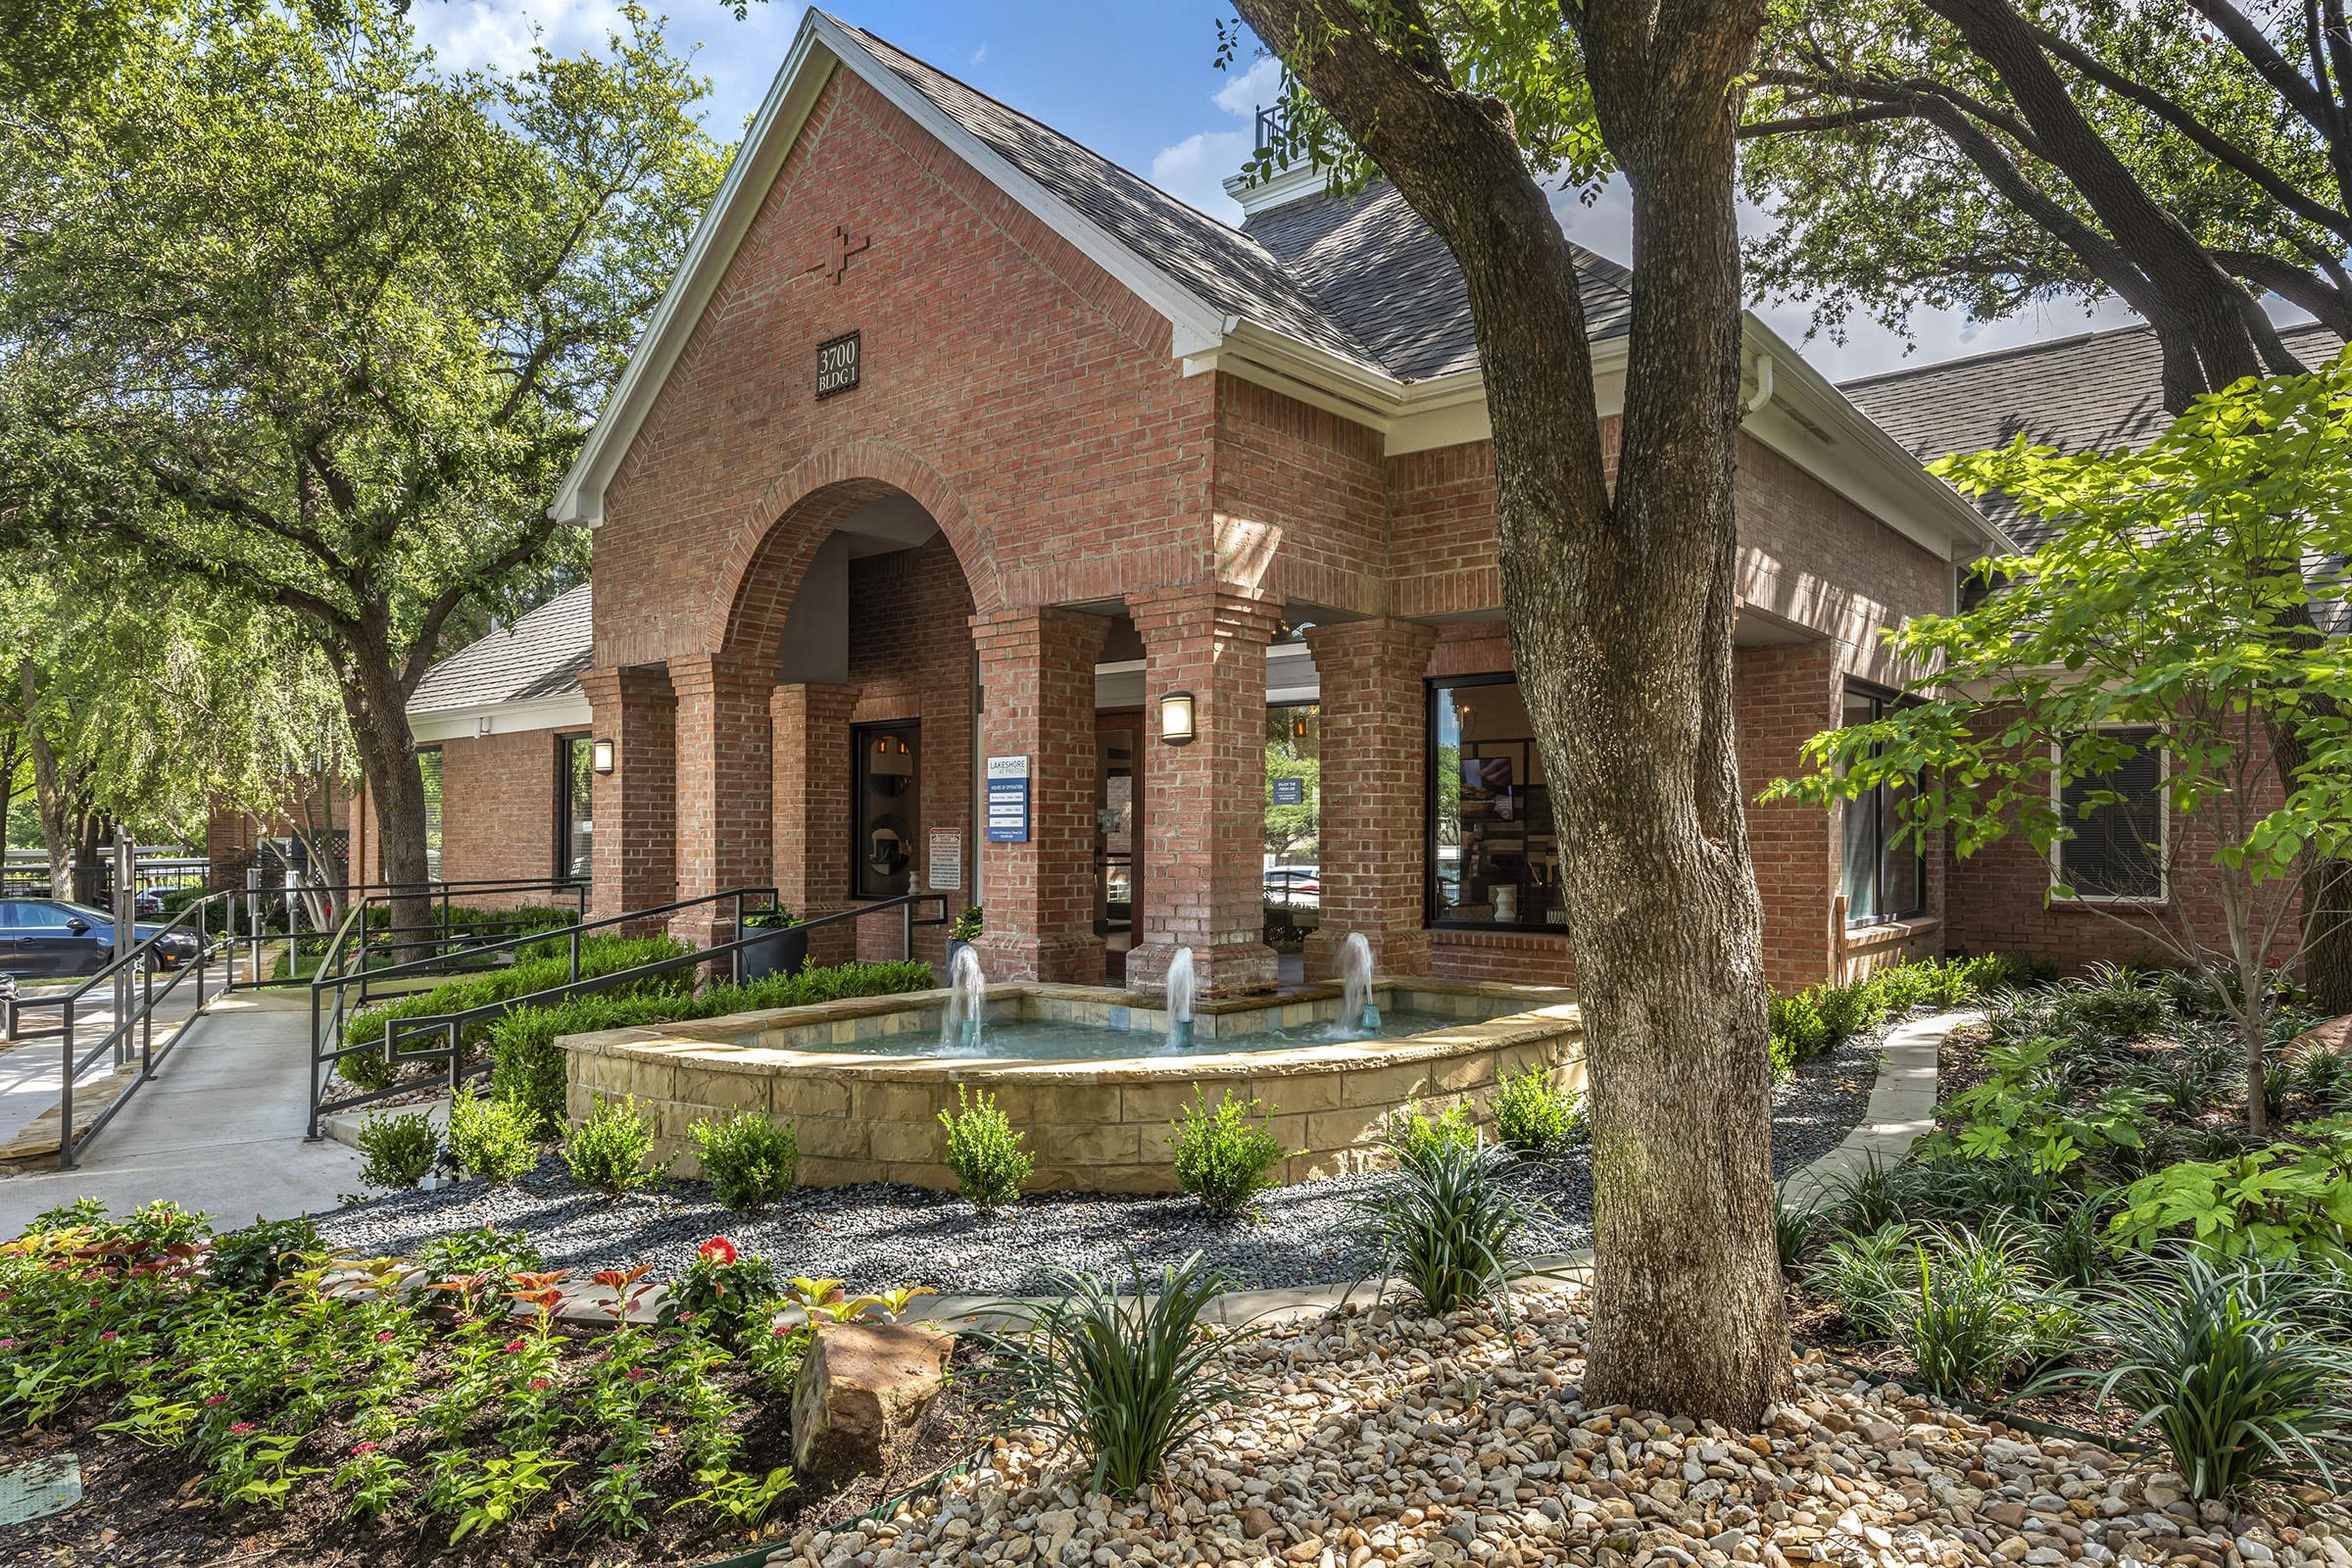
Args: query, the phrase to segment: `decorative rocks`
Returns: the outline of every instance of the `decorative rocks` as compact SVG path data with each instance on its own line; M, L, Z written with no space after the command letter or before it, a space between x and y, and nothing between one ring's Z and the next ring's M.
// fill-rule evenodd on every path
M906 1325L849 1322L821 1326L800 1368L793 1396L794 1466L806 1474L834 1477L882 1472L890 1459L909 1445L925 1413L942 1389L953 1339L948 1335Z

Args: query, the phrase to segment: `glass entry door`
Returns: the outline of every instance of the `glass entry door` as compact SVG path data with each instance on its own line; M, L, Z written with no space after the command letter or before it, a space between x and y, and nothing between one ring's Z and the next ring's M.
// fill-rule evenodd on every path
M1130 711L1098 713L1095 856L1095 932L1105 940L1106 977L1116 979L1123 973L1124 954L1135 945L1140 893L1141 782L1138 763L1142 732L1141 713Z

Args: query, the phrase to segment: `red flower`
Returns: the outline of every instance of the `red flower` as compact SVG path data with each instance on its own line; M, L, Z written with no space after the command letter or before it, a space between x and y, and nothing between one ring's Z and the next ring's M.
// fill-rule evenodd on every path
M387 1329L379 1332L375 1337L375 1343L382 1344L393 1340L397 1337L395 1331Z
M697 1253L702 1258L723 1266L735 1264L739 1257L738 1249L731 1240L722 1236L715 1236L703 1243Z
M254 1431L253 1422L240 1421L231 1425L227 1430L230 1435L242 1435Z
M208 1407L218 1406L227 1402L227 1395L215 1395L206 1398L204 1402Z
M544 1391L550 1387L550 1380L544 1376L531 1379L528 1386L531 1391Z
M112 1343L120 1337L117 1331L110 1330L100 1333L99 1338L102 1343Z
M525 1342L518 1338L508 1343L504 1348L506 1352L511 1354L522 1352L526 1348Z
M352 1453L356 1456L364 1456L377 1451L378 1445L371 1441L364 1441L354 1446Z

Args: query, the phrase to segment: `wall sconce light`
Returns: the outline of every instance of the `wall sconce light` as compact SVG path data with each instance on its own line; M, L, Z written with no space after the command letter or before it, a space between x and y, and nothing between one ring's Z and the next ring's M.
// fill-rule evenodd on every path
M1159 730L1162 743L1172 746L1182 746L1192 743L1197 737L1194 693L1179 690L1165 693L1159 701Z
M614 771L615 761L614 742L609 739L597 739L592 742L592 770L599 775L609 775Z

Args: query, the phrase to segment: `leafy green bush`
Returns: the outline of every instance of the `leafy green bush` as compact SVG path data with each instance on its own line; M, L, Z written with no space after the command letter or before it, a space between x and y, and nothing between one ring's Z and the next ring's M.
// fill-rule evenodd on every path
M992 1331L979 1336L992 1354L993 1372L1010 1387L1003 1429L1043 1428L1092 1459L1090 1489L1130 1497L1159 1478L1168 1451L1208 1424L1217 1405L1238 1392L1220 1372L1237 1336L1205 1333L1202 1318L1227 1284L1197 1252L1152 1281L1136 1266L1132 1292L1123 1294L1099 1276L1056 1268L1046 1300L1016 1309L1024 1320L1017 1331Z
M1207 1106L1203 1093L1197 1088L1195 1105L1182 1108L1172 1124L1173 1165L1182 1190L1199 1198L1214 1213L1227 1216L1248 1212L1256 1194L1276 1185L1271 1173L1287 1152L1267 1127L1259 1102L1239 1102L1228 1089L1215 1108Z
M1932 961L1895 963L1874 972L1870 978L1882 1017L1905 1012L1929 999L1934 988L1933 973L1941 966Z
M1834 1046L1882 1021L1885 1014L1878 988L1867 980L1843 985L1815 988L1811 993L1816 1010Z
M2086 1302L2087 1341L2106 1353L2106 1365L2063 1368L2032 1389L2068 1385L2091 1389L2101 1406L2113 1398L2161 1436L2176 1467L2198 1499L2234 1500L2265 1484L2320 1481L2334 1491L2352 1457L2352 1348L2306 1327L2306 1320L2324 1316L2342 1288L2300 1263L2249 1257L2223 1260L2186 1250L2158 1261L2147 1276L2095 1293Z
M2170 989L2162 973L2138 970L2102 962L2064 988L2063 1005L2068 1016L2078 1025L2128 1043L2150 1038L2169 1021L2172 1012Z
M1776 1085L1787 1082L1794 1074L1797 1058L1793 1045L1785 1037L1774 1035L1768 1038L1768 1061L1771 1081Z
M217 1235L206 1254L206 1275L212 1286L240 1296L253 1297L274 1290L300 1260L324 1253L325 1246L314 1222L306 1216L266 1222L258 1217L252 1227Z
M1587 1133L1580 1097L1573 1091L1555 1086L1546 1072L1533 1064L1520 1073L1503 1079L1493 1103L1497 1138L1504 1146L1525 1158L1551 1156L1581 1141Z
M696 1145L703 1176L724 1207L737 1212L758 1213L793 1189L799 1156L796 1126L790 1121L773 1121L763 1112L755 1111L725 1119L699 1118L689 1130Z
M522 950L511 965L446 981L425 991L404 995L359 1008L344 1023L344 1044L351 1046L380 1043L391 1020L442 1015L498 1004L565 984L571 977L568 938L551 940ZM580 939L580 979L591 979L687 954L691 949L666 937L599 935ZM691 972L682 968L630 984L626 991L682 993L691 985ZM465 1039L472 1044L488 1036L488 1022L470 1025Z
M1789 1062L1825 1053L1834 1043L1811 991L1794 994L1773 996L1768 1003L1768 1028L1773 1041L1786 1043Z
M1384 1125L1381 1142L1401 1165L1421 1164L1446 1150L1476 1151L1480 1145L1479 1131L1465 1108L1457 1103L1433 1116L1417 1105L1408 1105L1391 1113Z
M966 906L957 912L950 925L948 934L951 940L969 943L979 940L984 930L984 918L982 906L975 905Z
M363 1183L389 1191L412 1188L434 1167L440 1152L440 1136L424 1112L370 1115L364 1120L358 1133L358 1145L366 1159L359 1174Z
M528 1109L503 1099L479 1099L469 1087L454 1098L449 1113L448 1138L453 1157L461 1170L503 1184L513 1182L537 1164L536 1119Z
M2352 1258L2352 1118L2332 1118L2298 1130L2311 1139L2310 1147L2272 1146L2213 1161L2180 1161L2138 1179L2117 1196L2122 1207L2109 1224L2110 1237L2119 1246L2145 1251L2166 1236L2182 1233L2200 1248L2223 1257L2304 1258L2334 1263Z
M1956 1144L1940 1135L1921 1141L1921 1152L1931 1156L1951 1148L1971 1159L2027 1158L2038 1173L2061 1174L2097 1150L2143 1145L2154 1097L2141 1089L2120 1084L2103 1090L2091 1105L2078 1107L2067 1102L2047 1070L2065 1042L2046 1036L2012 1045L1990 1047L1984 1054L1987 1078L1936 1107L1937 1116L1963 1122Z
M938 1113L948 1136L944 1161L958 1180L962 1196L985 1214L1017 1201L1022 1187L1033 1172L1033 1158L1020 1147L1023 1135L1016 1134L992 1095L985 1090L967 1102L964 1085L957 1085L958 1111Z
M544 1256L524 1231L501 1232L487 1226L443 1234L428 1241L416 1259L427 1281L485 1273L500 1277L544 1269Z
M615 1102L599 1096L587 1120L570 1134L564 1147L564 1161L573 1181L614 1200L659 1181L665 1167L658 1168L650 1163L655 1133L638 1108L632 1096Z
M729 1349L739 1347L755 1326L773 1316L777 1303L774 1271L760 1255L741 1253L731 1239L715 1235L702 1244L687 1273L671 1293L662 1312L662 1321L686 1326L698 1335Z
M1895 1311L1894 1338L1912 1357L1922 1381L1937 1394L1991 1399L2013 1376L2046 1363L2075 1341L2080 1319L2070 1298L2041 1279L2030 1250L2014 1233L1998 1230L1983 1233L1955 1228L1936 1231L1913 1245L1915 1280Z
M1357 1234L1382 1258L1381 1279L1399 1279L1416 1295L1430 1314L1442 1316L1480 1301L1500 1298L1526 1264L1512 1250L1512 1239L1536 1211L1505 1189L1497 1178L1506 1156L1501 1150L1439 1137L1409 1158L1400 1152L1397 1172L1375 1193L1350 1202L1362 1217Z

